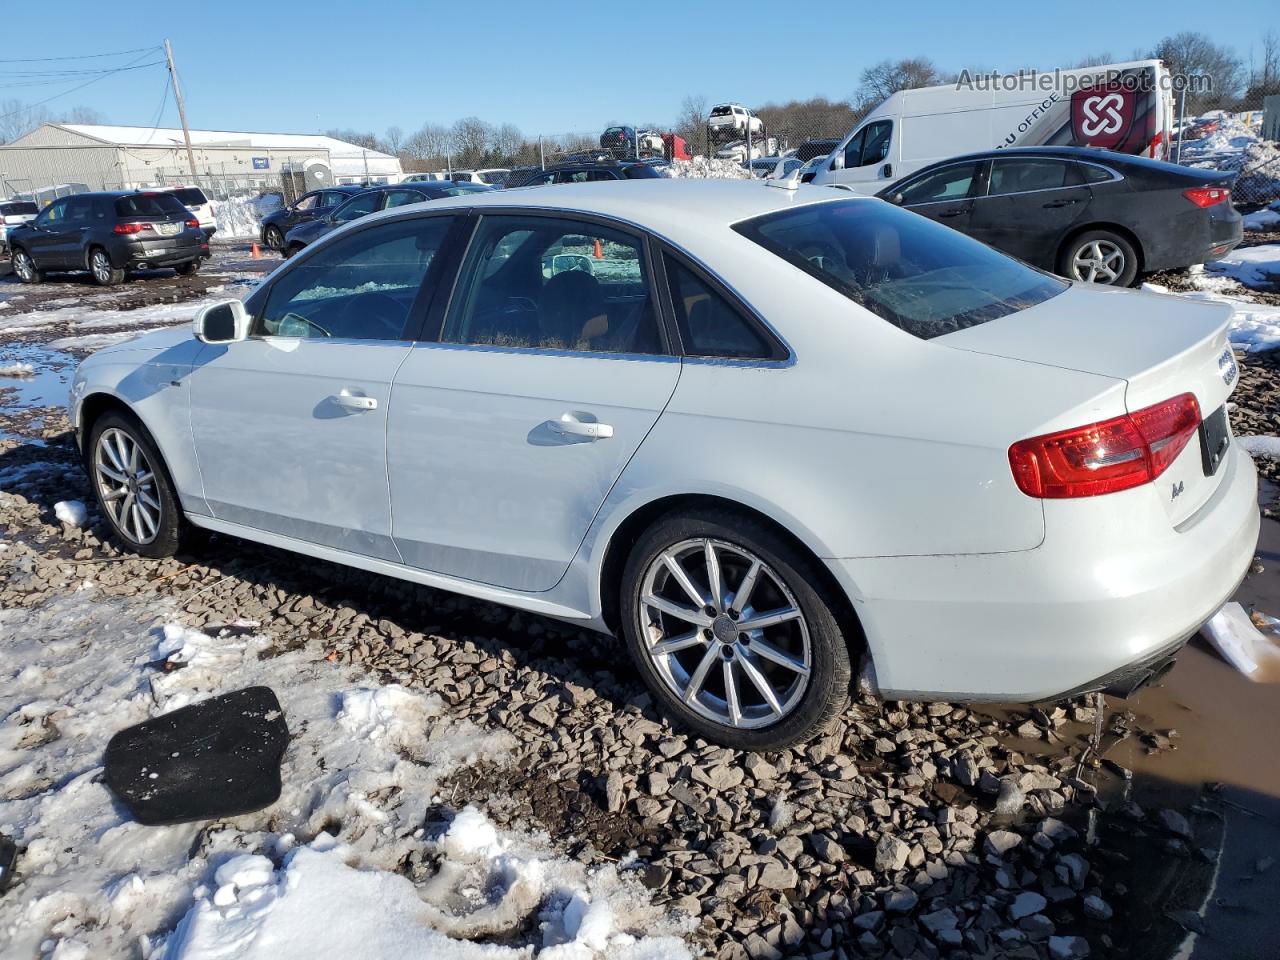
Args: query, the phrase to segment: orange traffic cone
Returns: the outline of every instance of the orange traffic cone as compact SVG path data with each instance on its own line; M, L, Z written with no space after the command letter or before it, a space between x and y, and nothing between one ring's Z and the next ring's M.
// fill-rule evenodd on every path
M601 240L596 237L594 245L594 257L597 259L603 259L603 253Z
M251 259L261 259L261 253L258 245L256 241L251 244Z

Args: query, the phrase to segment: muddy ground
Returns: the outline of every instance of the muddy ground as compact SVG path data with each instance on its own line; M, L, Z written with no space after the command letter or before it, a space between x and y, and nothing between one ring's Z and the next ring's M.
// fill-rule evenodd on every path
M95 507L85 529L65 528L53 514L57 500L93 501L60 407L77 349L48 346L77 332L71 321L22 333L19 315L76 305L117 310L127 331L129 311L208 295L276 263L248 258L245 245L220 245L215 260L194 280L158 275L105 293L78 279L25 289L0 276L0 325L0 366L29 357L36 375L0 385L0 606L37 608L90 577L104 594L176 608L191 626L255 620L284 648L307 650L319 661L359 664L373 678L437 692L459 717L512 732L520 743L507 765L466 768L445 785L448 806L478 803L501 823L544 830L570 854L592 864L639 856L644 882L661 902L700 919L696 939L711 955L728 958L818 957L1247 958L1274 956L1280 875L1269 854L1280 848L1280 770L1274 760L1280 688L1251 684L1196 640L1161 684L1127 701L1107 699L1099 719L1093 699L1035 707L855 702L825 737L803 747L764 755L744 755L688 736L659 717L614 640L525 614L215 535L173 560L146 561L117 552ZM1238 433L1280 433L1280 363L1265 356L1246 360L1232 418ZM1241 589L1241 601L1280 614L1280 524L1267 520L1257 563ZM1096 751L1088 746L1098 720L1104 735Z

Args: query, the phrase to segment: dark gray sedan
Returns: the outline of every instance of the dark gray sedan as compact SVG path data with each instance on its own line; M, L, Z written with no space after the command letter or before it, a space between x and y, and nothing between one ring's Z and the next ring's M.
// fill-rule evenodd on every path
M1242 217L1229 201L1233 175L1090 148L1068 147L1007 148L948 159L915 172L879 192L878 196L954 228L1029 263L1071 279L1122 286L1132 286L1142 273L1184 267L1223 257L1242 240Z
M286 256L291 256L345 223L384 209L441 198L488 192L497 188L488 185L446 181L416 181L406 184L380 186L368 189L350 198L324 217L302 223L290 230L285 237L283 251Z

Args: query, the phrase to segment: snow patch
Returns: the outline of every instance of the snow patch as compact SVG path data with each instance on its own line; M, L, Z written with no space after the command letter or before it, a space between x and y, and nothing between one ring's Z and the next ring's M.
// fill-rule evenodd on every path
M72 500L57 502L54 507L55 516L65 525L76 528L83 527L87 519L87 509L82 501Z
M1252 456L1280 459L1280 437L1271 435L1260 435L1256 436L1245 436L1236 438L1238 443Z
M30 363L22 362L17 362L4 366L0 366L0 377L19 378L27 378L35 376L35 369Z
M718 158L709 159L701 156L696 156L689 160L675 160L663 169L666 176L676 178L748 179L752 179L752 174L742 166L740 162Z

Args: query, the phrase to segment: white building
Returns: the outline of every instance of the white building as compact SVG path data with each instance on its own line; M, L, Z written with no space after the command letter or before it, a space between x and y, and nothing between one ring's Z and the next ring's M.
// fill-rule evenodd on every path
M58 185L69 185L78 190L129 189L193 181L181 129L60 123L46 123L7 145L0 146L0 196L31 192ZM303 190L332 183L397 182L404 176L398 158L323 135L191 130L191 139L197 173L196 181L222 195L275 186L288 178Z

